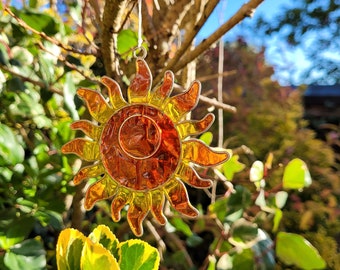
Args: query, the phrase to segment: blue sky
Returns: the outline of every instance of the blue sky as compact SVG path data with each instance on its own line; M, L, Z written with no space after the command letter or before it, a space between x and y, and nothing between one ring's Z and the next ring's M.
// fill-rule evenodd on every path
M285 43L278 40L270 40L271 44L266 51L266 59L269 64L274 66L281 66L280 70L277 70L272 79L278 80L283 86L293 82L299 83L299 75L306 68L312 64L308 61L307 61L301 49L299 48L295 49L287 48ZM218 27L232 16L247 1L241 0L222 0L209 19L203 27L198 36L197 41L198 42L205 38L215 31ZM254 21L260 16L264 16L269 19L273 19L280 14L283 6L290 6L295 1L279 0L265 0L257 9L253 17L245 19L245 23L251 23L252 19ZM222 38L227 41L232 41L241 35L240 29L237 25ZM289 69L282 69L282 64L287 61L294 63L298 63L298 71L291 72ZM255 40L253 40L254 44L249 40L249 45L255 45L256 33L254 33ZM284 52L284 55L277 52L279 51ZM289 63L286 67L290 67Z

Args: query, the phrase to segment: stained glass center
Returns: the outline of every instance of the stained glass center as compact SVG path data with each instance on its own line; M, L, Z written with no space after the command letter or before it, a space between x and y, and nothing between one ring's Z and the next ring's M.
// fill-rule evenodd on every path
M158 149L160 145L161 139L161 131L157 125L154 120L147 116L139 115L133 115L125 120L121 127L119 131L119 142L121 147L126 154L138 159L148 158L154 154Z

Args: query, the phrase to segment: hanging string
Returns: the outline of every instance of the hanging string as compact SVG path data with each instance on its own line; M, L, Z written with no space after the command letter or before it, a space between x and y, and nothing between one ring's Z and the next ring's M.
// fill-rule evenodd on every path
M138 0L138 37L137 46L134 50L134 56L135 58L139 57L144 59L145 58L147 53L145 48L142 45L143 41L142 34L142 0ZM143 54L140 56L138 56L139 53Z
M140 48L142 47L143 40L142 37L142 0L138 0L138 43L137 47Z

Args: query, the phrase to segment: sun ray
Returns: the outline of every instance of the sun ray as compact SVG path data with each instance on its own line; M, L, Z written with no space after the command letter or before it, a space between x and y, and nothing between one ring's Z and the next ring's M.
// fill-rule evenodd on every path
M187 162L192 162L198 165L205 166L213 166L217 165L221 163L229 158L229 153L227 152L220 152L212 150L211 148L201 141L200 141L196 139L189 139L191 140L187 140L182 143L183 151L183 160Z
M172 206L178 211L183 214L189 217L195 217L198 215L198 211L190 204L186 189L183 183L175 179L170 179L166 184L164 187L165 195L166 193L167 198Z
M122 91L121 91L120 87L117 82L110 78L106 76L105 76L101 78L101 82L107 87L109 95L111 105L115 111L127 105L127 103L124 99L122 95Z
M209 188L212 184L211 180L207 179L202 179L197 173L194 168L191 167L191 166L184 163L181 163L181 164L176 174L176 175L179 179L192 186L196 188Z
M189 136L193 135L197 135L202 133L209 129L213 122L214 122L215 117L212 113L208 113L203 119L199 120L190 120L184 121L180 123L176 126L181 136L181 140Z
M103 97L99 92L89 89L83 88L81 88L77 90L77 94L82 98L84 99L87 105L89 111L91 115L94 119L100 123L105 123L110 117L114 112L110 106L107 103Z
M92 139L98 141L100 137L102 129L102 128L99 127L91 123L90 121L86 120L80 120L71 124L70 127L75 130L80 130L84 132L84 134L85 134Z
M105 173L105 169L102 164L103 163L98 163L96 164L84 167L78 171L73 180L74 184L76 185L80 184L83 180L94 177L97 177Z
M84 207L87 210L91 210L94 205L97 201L107 199L114 196L116 192L118 184L107 175L103 175L105 176L90 186L87 191L85 196L85 200Z
M172 117L173 121L177 123L182 117L190 111L196 106L198 102L198 98L200 93L201 85L198 81L194 81L186 92L180 94L173 97L169 98L164 109L166 113Z
M162 83L151 93L150 102L151 104L160 108L163 108L164 103L165 99L169 96L173 88L174 78L174 76L172 72L170 71L166 71L164 75L164 79Z
M137 193L133 194L135 195L132 202L129 207L127 214L127 218L130 226L136 236L141 236L143 233L143 228L142 223L146 216L149 211L151 203L151 197L149 193L141 192Z
M64 153L72 153L77 155L81 158L87 161L94 161L98 160L99 156L99 147L98 143L81 138L77 138L67 143L61 148L63 154Z
M116 193L117 194L113 199L111 205L111 211L112 219L116 222L118 222L120 220L121 216L120 212L125 205L130 203L131 199L132 199L133 193L130 192L129 189L123 187L119 187Z
M136 75L128 89L128 99L130 104L134 102L147 102L148 98L148 94L151 86L152 84L152 76L149 68L147 64L143 59L139 58L138 58L136 62Z
M151 193L152 199L151 205L151 209L150 209L153 216L159 223L159 224L164 225L166 222L166 218L163 213L163 209L165 201L165 196L162 191L157 190L153 190Z

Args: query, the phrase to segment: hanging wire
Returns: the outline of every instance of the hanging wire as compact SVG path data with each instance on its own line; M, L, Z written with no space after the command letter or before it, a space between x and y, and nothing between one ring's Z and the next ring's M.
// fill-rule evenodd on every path
M142 0L138 0L138 43L137 47L140 48L142 47L143 40L142 37Z
M138 0L138 34L137 47L134 48L133 54L135 58L140 58L144 59L146 57L147 53L146 49L142 46L143 41L142 34L142 0ZM141 56L139 55L141 52Z

